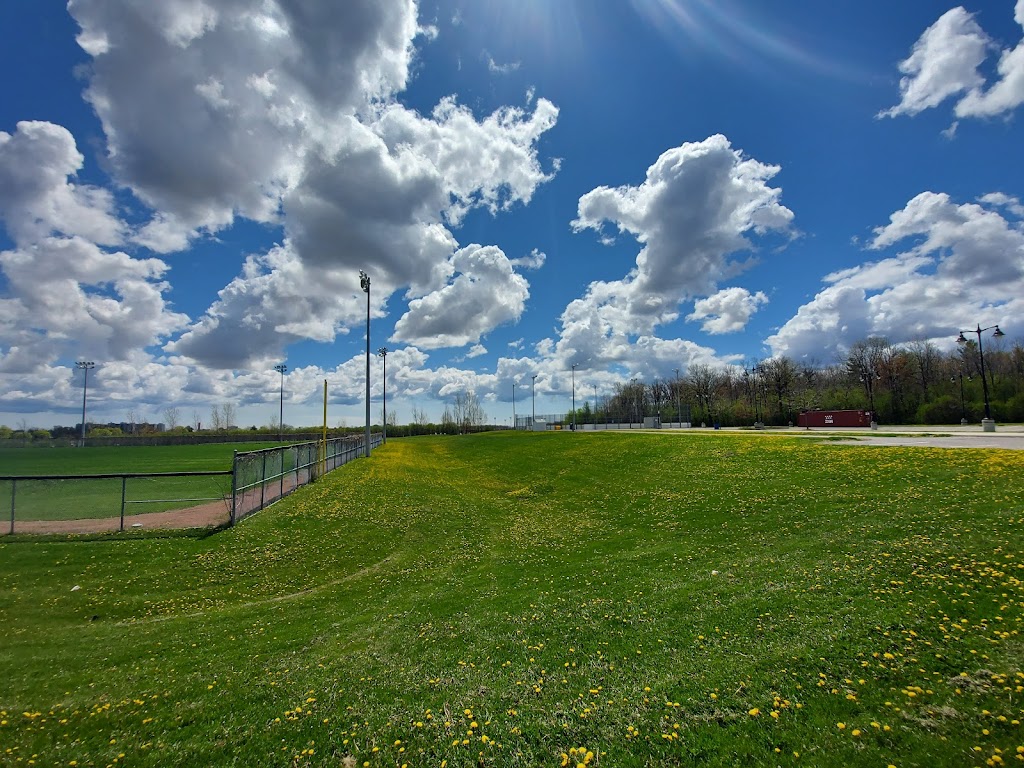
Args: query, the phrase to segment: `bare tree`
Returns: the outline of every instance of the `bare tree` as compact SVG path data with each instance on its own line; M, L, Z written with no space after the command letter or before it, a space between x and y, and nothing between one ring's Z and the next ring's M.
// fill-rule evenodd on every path
M941 357L938 348L929 341L916 340L907 344L907 350L913 361L921 388L923 398L926 402L929 397L929 387L937 379L937 368Z
M705 407L706 418L711 418L718 392L723 380L722 373L705 364L694 364L688 369L686 377L687 384L699 404Z
M193 429L198 432L201 428L200 414L198 410L193 410L192 415Z
M223 423L220 408L217 406L212 406L210 414L210 429L214 431L221 431L223 427Z
M225 403L221 405L221 417L224 429L228 429L235 425L236 410L234 405L229 403Z
M136 410L134 408L130 408L127 412L126 416L129 426L129 434L135 435L136 430L136 425L138 422L138 418Z
M790 400L793 386L798 376L797 366L789 358L784 356L765 360L760 367L765 385L773 395L780 418L784 416L785 408L784 403Z
M165 424L167 430L173 430L178 427L180 416L178 407L170 406L165 409L163 413Z
M485 415L479 400L473 390L455 394L453 406L453 420L462 432L469 432L472 427L482 425L485 419Z

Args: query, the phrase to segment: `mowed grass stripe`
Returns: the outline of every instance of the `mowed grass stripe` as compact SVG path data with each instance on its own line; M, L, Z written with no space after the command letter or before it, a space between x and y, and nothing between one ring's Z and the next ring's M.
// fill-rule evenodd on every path
M205 539L0 544L0 615L8 673L0 687L3 743L44 763L321 765L555 765L584 762L612 765L968 765L1013 758L1021 739L1021 505L1024 463L1015 452L837 446L745 435L503 435L392 441L367 461L355 462L233 529Z

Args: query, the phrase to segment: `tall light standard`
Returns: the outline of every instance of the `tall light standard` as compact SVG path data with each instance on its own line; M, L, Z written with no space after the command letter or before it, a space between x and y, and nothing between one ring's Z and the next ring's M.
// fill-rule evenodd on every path
M677 408L677 421L681 429L681 416L680 393L679 375L680 371L679 367L674 369L675 376Z
M512 392L513 422L513 430L517 429L516 409L515 394L516 384L513 380L512 385Z
M86 433L86 401L87 393L88 371L95 368L95 362L91 361L76 361L75 368L83 370L84 375L83 386L82 414L81 435L81 447L85 447Z
M593 385L594 391L594 425L595 429L597 428L598 420L597 421L598 405L598 388L596 384ZM606 414L606 426L607 424L607 412Z
M389 351L385 346L378 349L377 354L382 359L383 365L383 385L382 392L383 414L383 423L382 427L383 431L382 435L384 443L386 440L387 414L386 409L386 357Z
M989 398L982 343L981 338L981 333L988 330L995 329L992 335L995 338L999 338L1005 335L997 325L981 328L979 323L975 330L960 331L957 340L957 344L966 344L967 340L963 333L970 332L976 333L978 341L981 374L983 385L985 412L985 417L982 422L983 431L995 431L995 421L991 418Z
M532 374L532 407L531 426L531 430L535 429L535 421L536 417L535 408L535 390L537 374Z
M365 437L365 457L369 458L371 450L371 415L370 390L370 278L364 271L360 270L360 286L367 296L366 348L366 414Z
M283 389L284 375L288 369L287 365L282 363L274 366L274 370L280 373L280 389L279 412L279 442L283 441Z
M573 363L571 367L572 377L572 405L573 415L572 428L575 432L577 428L576 420L575 397L575 385L574 376L575 370L579 363Z

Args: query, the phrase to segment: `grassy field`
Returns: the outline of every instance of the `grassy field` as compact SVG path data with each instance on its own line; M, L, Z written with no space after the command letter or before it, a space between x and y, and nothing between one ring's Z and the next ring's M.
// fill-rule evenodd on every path
M0 475L83 475L96 474L231 470L233 451L248 451L278 445L271 441L237 444L204 444L188 446L104 447L98 448L26 448L4 449L0 443ZM19 481L16 491L16 520L54 520L114 517L120 514L122 484L120 479L65 481ZM179 508L196 502L181 502L172 500L221 498L231 492L231 477L213 477L130 479L126 487L126 514L137 514ZM4 519L9 519L11 482L0 480L0 505Z
M395 441L235 527L205 538L2 541L0 545L0 758L6 765L514 766L641 765L973 766L1017 764L1024 752L1024 561L1024 452L875 447L745 434L503 434Z

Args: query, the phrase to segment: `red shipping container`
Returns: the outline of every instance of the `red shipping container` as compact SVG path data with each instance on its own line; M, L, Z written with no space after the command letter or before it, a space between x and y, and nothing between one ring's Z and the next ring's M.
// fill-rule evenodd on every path
M858 410L837 410L835 411L805 411L798 415L798 426L805 427L870 427L872 419L870 411Z

